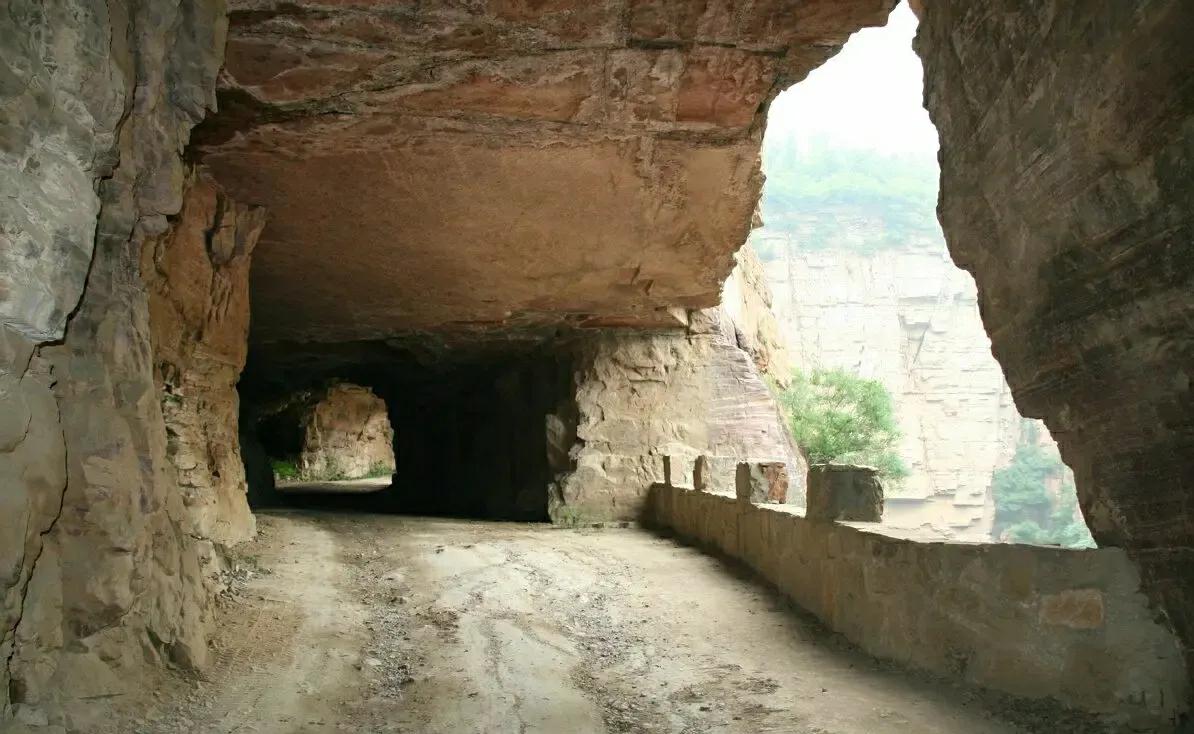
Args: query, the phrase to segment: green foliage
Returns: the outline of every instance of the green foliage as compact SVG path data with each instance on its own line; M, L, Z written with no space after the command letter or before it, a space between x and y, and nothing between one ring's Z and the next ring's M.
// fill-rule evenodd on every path
M294 480L299 478L300 474L297 464L293 459L271 459L271 465L275 478L279 480Z
M793 373L790 384L776 396L787 417L790 433L812 463L832 462L874 465L887 480L898 480L907 475L907 469L896 450L899 434L891 395L880 382L859 377L841 369L819 369L807 374L798 370Z
M388 477L393 474L393 470L391 466L385 462L376 462L370 466L364 478L375 478Z
M556 525L567 528L579 528L590 524L585 515L581 510L573 506L567 505L563 505L559 507L553 520Z
M997 536L1015 542L1062 546L1073 548L1093 547L1094 543L1077 507L1076 489L1072 477L1056 452L1040 445L1037 423L1025 420L1019 444L1010 464L993 472L992 492L996 511L994 531ZM1050 484L1057 486L1056 492L1050 492Z
M794 138L774 137L766 140L764 153L766 180L762 197L762 213L768 231L793 233L793 243L803 249L844 248L867 251L903 246L915 239L943 239L935 213L939 174L937 161L930 154L889 154L873 150L837 148L818 140L803 146ZM843 218L864 218L871 224L863 234L843 224ZM763 246L759 257L769 260L778 256L773 247Z

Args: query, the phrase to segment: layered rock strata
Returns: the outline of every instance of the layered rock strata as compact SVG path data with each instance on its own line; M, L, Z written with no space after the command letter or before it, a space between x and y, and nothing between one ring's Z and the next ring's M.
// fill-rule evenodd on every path
M1021 413L1044 419L1076 477L1081 507L1099 546L1123 546L1140 567L1145 586L1184 642L1189 666L1194 667L1194 466L1194 399L1190 367L1194 362L1194 261L1188 255L1194 232L1194 184L1188 172L1194 156L1194 91L1188 79L1194 64L1194 13L1181 1L1084 7L1058 1L1027 5L1009 0L981 4L936 0L924 3L916 46L925 66L926 104L942 138L940 215L951 255L976 278L982 317Z
M883 23L895 0L691 4L672 0L469 4L439 1L411 4L233 0L228 58L220 96L222 111L199 136L203 157L236 200L266 205L274 217L261 242L253 287L257 338L263 341L371 339L410 329L552 325L679 327L675 310L712 307L733 264L731 255L746 238L761 183L758 158L765 107L772 96L833 55L854 30Z
M766 263L765 270L781 332L796 364L802 369L839 368L882 383L892 396L901 435L898 451L910 473L900 481L888 522L950 538L977 541L990 540L995 511L991 490L993 472L1010 462L1020 434L1020 418L981 321L973 278L951 263L943 241L926 237L876 249L851 249L844 241L839 249L819 250L803 247L804 234L798 225L792 233L759 228L751 236L777 255ZM882 223L854 209L822 214L836 217L844 237L879 242L887 236Z
M694 312L689 334L612 332L581 341L575 360L575 443L570 451L571 465L553 483L549 511L554 520L578 521L641 520L650 486L663 478L663 455L680 459L672 463L675 480L691 484L694 461L706 455L699 481L732 495L736 466L741 460L772 461L788 465L793 482L782 501L802 502L805 462L791 441L772 395L749 355L737 346L732 320L717 310Z

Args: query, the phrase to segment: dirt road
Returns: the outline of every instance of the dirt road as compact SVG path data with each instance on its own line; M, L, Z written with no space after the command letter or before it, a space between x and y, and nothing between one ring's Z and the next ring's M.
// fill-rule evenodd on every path
M262 515L259 570L222 613L216 663L203 684L163 690L156 709L121 731L160 732L405 732L423 734L646 732L778 732L808 734L980 734L1023 731L996 713L990 698L876 663L794 612L777 595L719 559L640 530L562 530L539 526L338 514Z

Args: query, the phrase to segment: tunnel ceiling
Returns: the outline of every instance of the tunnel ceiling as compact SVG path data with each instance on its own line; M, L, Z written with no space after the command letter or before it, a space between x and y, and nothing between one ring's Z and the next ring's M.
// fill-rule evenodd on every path
M237 201L267 206L270 219L253 259L254 342L373 339L420 329L525 328L550 324L658 326L676 323L677 309L715 306L735 250L745 241L761 182L758 159L766 101L833 54L854 30L884 22L894 0L716 2L581 0L493 0L473 3L348 0L279 3L231 0L226 67L221 79L220 111L195 133L195 150Z

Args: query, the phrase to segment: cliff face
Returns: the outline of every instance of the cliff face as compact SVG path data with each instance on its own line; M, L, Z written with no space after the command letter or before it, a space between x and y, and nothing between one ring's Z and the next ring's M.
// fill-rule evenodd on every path
M673 456L682 476L690 477L694 460L703 453L711 458L711 487L732 493L735 466L740 461L780 461L789 465L789 502L803 502L805 463L790 441L773 398L750 355L736 344L736 327L720 308L691 313L689 334L618 331L583 340L575 351L575 400L560 421L570 423L569 465L558 473L550 498L549 512L554 521L640 520L651 484L663 480L663 456Z
M138 672L153 664L201 665L206 657L207 596L191 520L178 492L155 378L148 297L137 267L143 243L166 232L182 204L185 170L181 155L190 130L214 104L214 82L221 60L226 25L222 2L14 1L0 16L0 180L7 195L0 199L0 559L0 722L13 713L62 725L65 710L75 730L92 730L96 699L110 700L139 685Z
M1022 3L1002 0L986 3L938 0L924 3L916 45L925 67L925 102L942 138L940 217L953 259L976 277L984 321L1019 407L1027 415L1044 419L1076 477L1082 508L1099 545L1122 545L1139 565L1147 588L1185 643L1188 666L1194 668L1194 463L1194 399L1190 365L1194 363L1194 261L1189 257L1194 191L1189 172L1194 156L1194 95L1188 73L1194 66L1194 12L1181 0L1088 6L1061 2Z
M249 320L249 273L251 254L265 222L265 210L233 203L202 171L190 176L182 208L170 233L146 240L141 251L140 273L149 291L149 316L155 377L167 430L167 455L176 470L181 497L193 524L187 527L188 533L201 539L202 549L210 560L215 545L232 545L252 538L256 525L247 505L245 472L238 441L239 398L235 387L246 361Z
M869 250L848 245L851 239L875 241L874 223L859 215L842 214L843 245L832 249L801 249L799 229L791 235L762 229L752 235L777 256L764 264L773 304L795 364L803 369L839 367L882 382L893 396L902 434L900 453L911 472L891 498L884 521L900 527L917 527L959 538L988 540L994 513L990 490L993 470L1009 462L1019 436L1019 417L981 322L973 279L950 262L943 242L923 237L900 246Z

